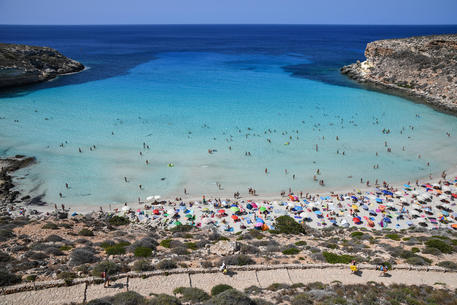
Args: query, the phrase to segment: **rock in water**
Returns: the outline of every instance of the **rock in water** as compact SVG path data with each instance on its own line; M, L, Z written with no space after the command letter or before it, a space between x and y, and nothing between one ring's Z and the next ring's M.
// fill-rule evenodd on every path
M66 57L54 49L47 47L40 47L16 44L10 44L0 43L0 88L18 86L44 81L54 78L59 75L74 72L80 71L84 69L84 65L76 61Z
M352 64L341 68L342 73L359 82L383 89L392 89L396 93L419 99L441 110L457 113L457 34L444 35L422 36L400 39L392 39L375 41L368 44L365 51L366 61Z

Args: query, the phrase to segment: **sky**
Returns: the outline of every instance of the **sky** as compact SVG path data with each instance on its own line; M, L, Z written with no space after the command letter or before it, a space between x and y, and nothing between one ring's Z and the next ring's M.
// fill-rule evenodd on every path
M0 0L0 24L183 24L457 24L457 0Z

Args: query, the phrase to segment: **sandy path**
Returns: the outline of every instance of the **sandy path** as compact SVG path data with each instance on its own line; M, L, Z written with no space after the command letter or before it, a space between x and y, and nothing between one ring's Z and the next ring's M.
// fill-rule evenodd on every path
M445 283L447 288L453 289L457 288L457 273L453 272L424 271L410 270L396 270L390 271L391 277L380 277L379 272L371 269L363 270L361 276L351 275L348 268L333 267L329 268L289 269L284 268L269 270L234 271L233 275L229 276L218 273L184 273L165 275L158 275L143 279L141 277L129 279L129 289L148 296L152 293L163 293L172 294L173 289L180 286L201 288L209 292L213 286L223 283L241 290L252 285L266 287L273 283L285 283L289 284L298 283L308 283L315 282L330 283L334 281L339 281L344 284L351 284L366 283L370 281L387 284L400 283L411 285L417 285L424 284L432 286L438 283ZM85 283L69 287L62 287L22 292L0 296L0 304L47 305L61 304L73 302L82 302L84 297ZM102 284L92 284L87 286L87 301L97 298L116 294L127 290L127 277L112 283L113 287L106 290Z

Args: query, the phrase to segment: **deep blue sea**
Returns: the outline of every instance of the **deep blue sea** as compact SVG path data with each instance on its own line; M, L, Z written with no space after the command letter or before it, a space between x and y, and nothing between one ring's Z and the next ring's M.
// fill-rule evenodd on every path
M457 117L434 111L429 107L397 97L363 89L339 73L340 66L364 59L363 53L367 42L382 39L457 32L457 26L356 26L270 25L133 25L129 26L0 26L0 41L53 47L67 56L82 62L88 69L80 73L60 77L52 81L16 89L0 91L0 156L23 154L37 156L38 164L18 173L19 188L50 202L78 205L116 203L157 195L168 197L232 196L236 190L246 196L248 187L254 187L261 196L277 196L281 191L316 192L361 187L360 180L400 182L435 174L456 165L457 141ZM313 178L317 170L326 185L322 188ZM190 195L184 196L184 187Z

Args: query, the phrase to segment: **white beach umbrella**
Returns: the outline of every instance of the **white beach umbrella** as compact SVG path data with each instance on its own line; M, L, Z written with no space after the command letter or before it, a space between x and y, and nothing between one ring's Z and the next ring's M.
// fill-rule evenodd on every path
M125 212L130 210L130 207L128 206L123 206L121 210Z

